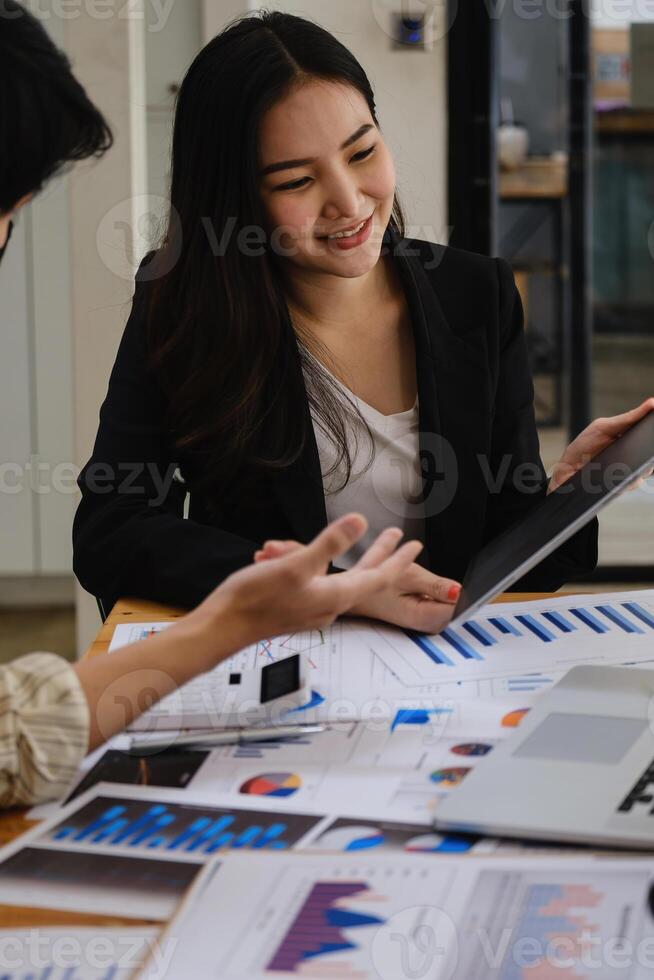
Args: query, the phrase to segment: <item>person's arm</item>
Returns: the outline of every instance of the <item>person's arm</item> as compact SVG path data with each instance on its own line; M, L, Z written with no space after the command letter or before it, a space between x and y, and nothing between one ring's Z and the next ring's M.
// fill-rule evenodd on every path
M353 568L338 575L328 574L329 561L344 553L366 532L366 520L359 515L348 515L330 525L300 552L263 564L253 564L230 577L193 612L158 635L107 656L85 660L74 666L89 706L91 723L89 747L93 748L123 728L154 703L194 677L205 672L248 645L277 635L325 627L355 604L387 588L402 575L422 549L421 542L409 542L397 548L402 532L392 527L381 534Z
M183 519L185 487L173 479L176 468L176 454L164 427L168 412L167 398L148 368L144 318L147 284L139 284L109 383L92 457L82 472L79 482L82 498L73 524L74 570L82 586L110 607L122 596L135 595L164 603L194 607L230 574L250 563L257 543L226 531Z
M487 544L534 508L548 493L548 479L541 460L534 410L534 393L525 340L522 304L511 269L505 261L497 259L496 263L498 272L500 304L498 346L498 380L495 398L491 455L488 468L493 475L502 474L503 478L498 489L489 493L484 539ZM597 562L598 521L594 519L513 586L514 591L554 591L567 581L593 571Z
M32 655L0 670L0 806L27 805L64 794L86 752L101 745L162 698L196 676L206 672L247 645L279 634L326 627L355 603L386 588L412 564L422 548L421 542L408 542L398 548L402 531L390 528L378 537L354 568L337 575L328 574L329 561L347 551L366 531L366 520L353 513L333 523L300 552L262 565L251 565L227 579L198 608L162 633L109 655L90 658L72 666L52 654Z
M89 707L71 665L53 654L35 652L0 668L0 808L31 805L42 800L63 795L73 779L87 750L89 727Z

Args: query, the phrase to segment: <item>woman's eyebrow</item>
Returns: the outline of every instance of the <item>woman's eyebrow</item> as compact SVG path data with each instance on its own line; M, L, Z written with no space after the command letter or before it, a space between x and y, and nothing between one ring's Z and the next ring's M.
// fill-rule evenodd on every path
M316 157L284 161L268 165L259 172L261 177L287 169L309 165L315 161ZM345 150L368 132L375 127L371 124L364 124L343 143L340 149Z

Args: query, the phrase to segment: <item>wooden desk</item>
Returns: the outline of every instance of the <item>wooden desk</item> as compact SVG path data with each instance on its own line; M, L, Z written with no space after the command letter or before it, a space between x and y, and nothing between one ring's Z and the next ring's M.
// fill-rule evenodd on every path
M28 928L65 925L116 926L145 925L149 926L158 925L147 920L123 920L101 916L64 912L53 912L36 909L16 908L0 905L0 928ZM85 655L91 657L106 654L116 626L130 622L173 621L184 615L185 611L141 600L123 600L118 602ZM13 810L0 816L0 844L8 843L35 826L37 822L26 820L23 810ZM498 598L495 602L509 602L547 598L550 594L514 594L508 593ZM566 593L556 593L557 597Z

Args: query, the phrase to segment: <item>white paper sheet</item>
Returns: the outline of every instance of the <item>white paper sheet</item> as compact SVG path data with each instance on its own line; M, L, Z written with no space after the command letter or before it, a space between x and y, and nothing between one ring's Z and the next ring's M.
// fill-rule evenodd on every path
M400 708L412 705L429 707L454 698L509 698L515 694L536 694L545 686L549 686L560 674L549 673L546 679L526 676L519 661L514 667L518 676L458 679L458 673L448 671L446 682L434 681L417 684L414 676L410 687L396 675L404 669L401 659L393 660L386 649L385 640L375 628L356 620L339 620L327 630L298 634L254 645L237 654L211 672L196 679L162 701L135 722L131 729L142 731L221 728L221 696L227 672L248 670L265 659L279 659L297 651L305 654L309 667L312 696L306 707L288 713L282 720L286 723L338 722L384 716L390 720ZM166 624L142 623L117 626L111 646L112 650ZM391 630L392 634L412 645L403 632ZM410 653L418 661L422 655L417 647ZM380 649L385 657L377 656Z
M353 854L341 856L231 854L209 866L167 932L177 943L167 980L215 980L249 980L301 976L334 980L406 980L417 977L432 980L517 980L529 978L639 978L650 975L654 962L654 929L647 901L654 862L630 860L471 858L465 861L403 854L378 857Z
M165 945L160 951L158 944L159 928L127 928L73 927L65 927L0 930L0 975L3 980L27 980L30 976L34 980L127 980L149 960L149 971L153 979L157 974L163 979L167 964ZM173 951L170 942L167 948L169 960Z
M636 663L642 666L654 665L654 589L484 606L476 616L461 627L432 636L410 636L393 628L380 626L358 632L360 637L406 685L421 688L429 682L506 677L511 691L529 690L538 685L546 687L574 665L583 663L602 664Z

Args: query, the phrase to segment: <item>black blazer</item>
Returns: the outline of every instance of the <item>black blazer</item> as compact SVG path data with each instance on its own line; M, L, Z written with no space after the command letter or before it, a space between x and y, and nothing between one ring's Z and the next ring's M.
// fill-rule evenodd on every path
M533 407L533 388L527 358L521 302L509 266L503 261L415 240L399 240L390 234L392 250L407 297L415 339L420 415L420 447L427 507L426 548L420 560L435 573L461 580L471 559L487 543L545 496L547 481L540 457ZM183 518L184 483L169 481L165 496L160 488L177 464L182 478L190 463L175 452L165 426L166 397L146 367L143 301L145 285L139 285L111 376L92 457L80 476L82 499L74 523L74 570L81 584L109 607L121 596L134 596L191 607L231 573L252 561L254 551L267 538L292 538L307 542L327 524L318 449L312 435L300 459L291 467L239 488L237 495L212 518L204 500L191 497L188 520ZM597 561L597 521L582 530L519 583L521 590L551 591L570 579L592 571ZM310 416L307 399L297 409Z

